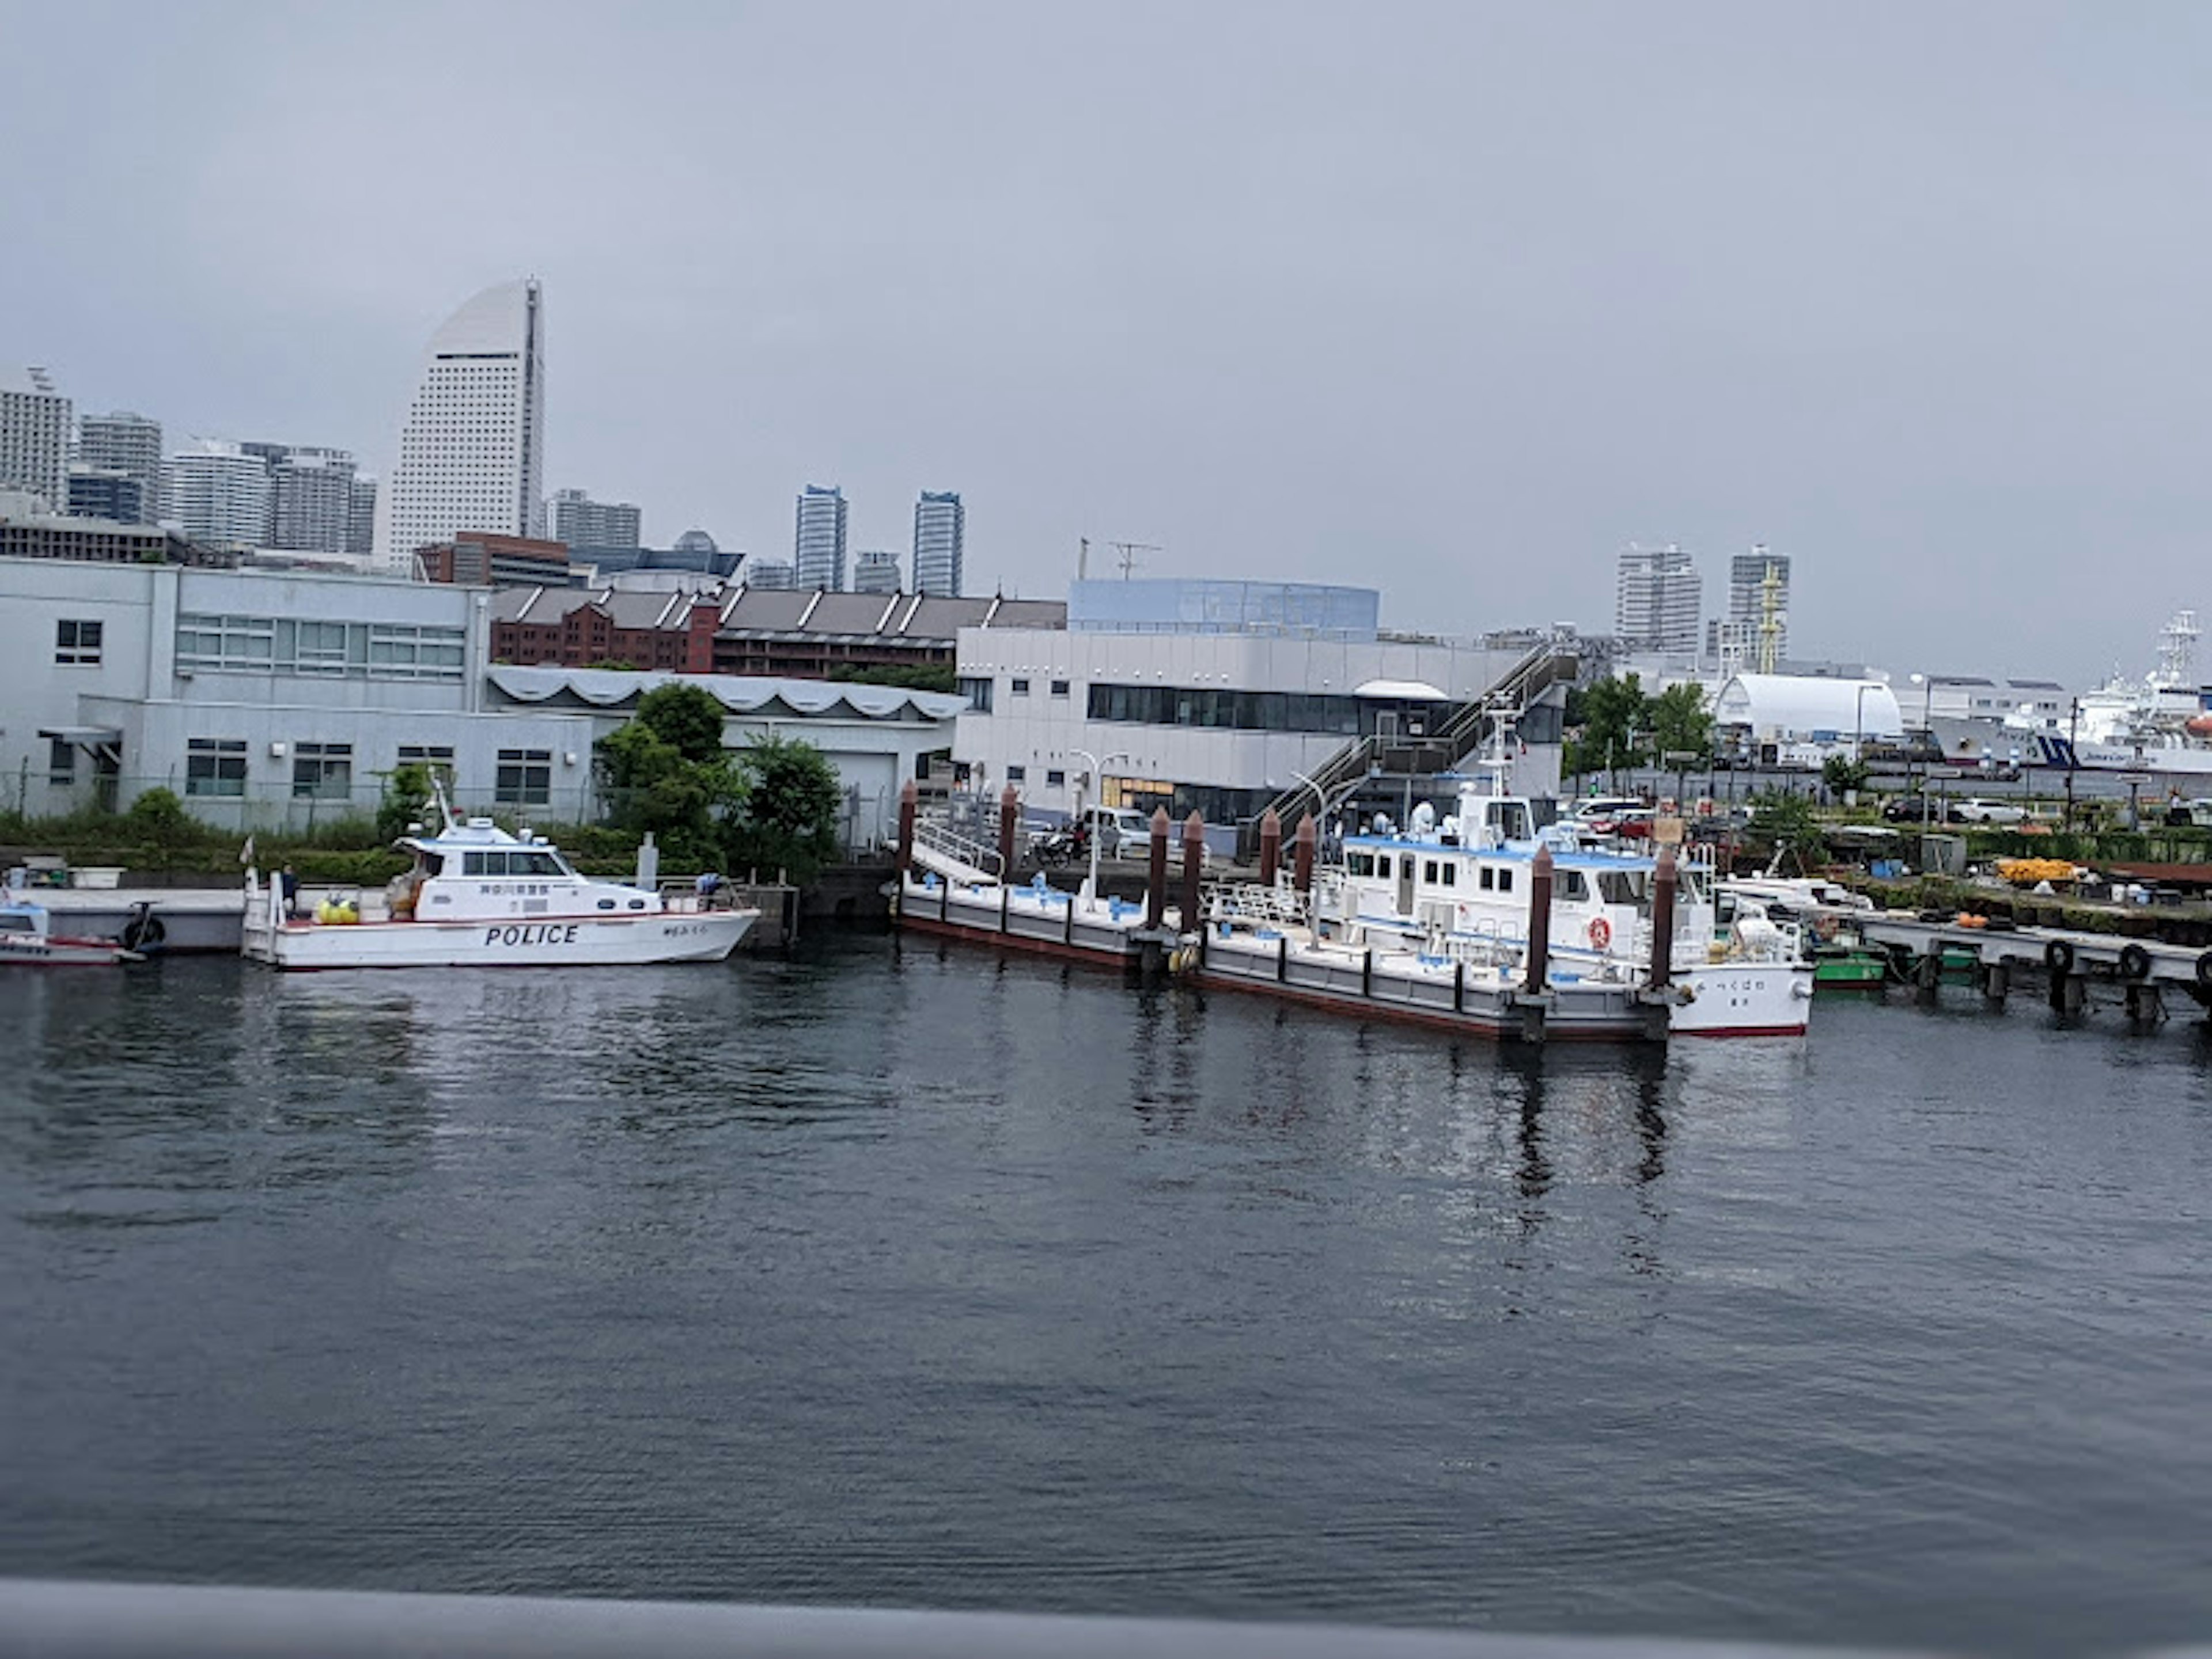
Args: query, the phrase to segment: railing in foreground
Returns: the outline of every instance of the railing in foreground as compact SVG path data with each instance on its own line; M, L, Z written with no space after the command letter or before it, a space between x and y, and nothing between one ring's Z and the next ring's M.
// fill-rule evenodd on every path
M443 1659L705 1659L705 1656L775 1656L777 1659L932 1659L939 1655L975 1659L1121 1659L1122 1656L1291 1659L1357 1655L1390 1659L1607 1659L1641 1654L1668 1659L1737 1659L1800 1649L1632 1638L1528 1637L1322 1625L1264 1625L986 1613L955 1613L0 1580L0 1651L55 1659L261 1659L264 1656L316 1655L319 1659L398 1659L398 1656L435 1655Z

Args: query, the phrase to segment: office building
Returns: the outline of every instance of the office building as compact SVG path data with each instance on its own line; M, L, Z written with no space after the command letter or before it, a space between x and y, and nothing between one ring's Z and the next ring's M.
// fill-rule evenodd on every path
M153 523L161 517L161 489L163 454L163 430L159 422L132 411L114 411L104 415L82 415L77 424L77 462L86 467L118 472L137 480L140 485L142 522Z
M749 586L726 593L713 648L716 672L820 679L876 668L952 670L962 630L1010 627L1059 629L1066 625L1067 608L1063 602L1013 600L999 598L955 599L904 594L879 595Z
M794 590L797 586L796 568L790 561L752 559L746 561L744 567L745 586L768 590Z
M793 565L797 586L836 592L845 589L848 505L838 488L806 485L797 501Z
M423 580L434 583L480 586L573 586L582 572L572 564L568 547L558 541L480 533L463 536L417 549L414 556Z
M40 497L53 511L61 512L67 501L67 476L72 432L71 402L57 392L46 371L38 367L19 369L0 368L0 489L27 491Z
M245 453L262 458L269 470L270 500L269 522L260 544L267 548L344 555L352 550L355 459L351 453L339 449L297 447L266 442L250 442L240 446Z
M1646 550L1632 544L1619 556L1615 629L1622 650L1692 655L1698 650L1702 583L1690 555L1675 545Z
M196 546L173 529L141 522L61 514L52 510L43 497L26 491L0 490L0 557L99 563L220 565L236 562L234 556ZM122 481L135 490L136 480Z
M209 440L168 458L164 467L163 519L179 526L191 540L213 548L252 548L263 544L268 531L271 484L267 461L236 443Z
M346 550L349 556L366 560L374 556L378 485L374 477L356 472L349 483L349 501Z
M933 596L957 597L963 592L964 508L958 493L922 491L915 511L911 555L915 592Z
M400 435L397 461L381 491L375 559L387 571L405 572L416 550L469 532L538 538L544 524L543 453L545 387L543 301L538 283L526 278L489 288L472 298L442 324L429 343Z
M899 556L891 550L866 550L856 553L854 568L852 590L857 593L888 594L899 592L902 588L902 576Z
M637 549L641 547L641 512L635 504L597 501L579 489L557 490L552 500L552 538L574 548Z
M69 470L66 508L69 516L131 524L151 523L154 515L147 511L145 489L137 478L115 469L73 464Z
M1735 556L1731 561L1727 617L1746 644L1746 661L1771 673L1788 654L1791 556L1771 553L1764 545L1755 545L1749 553ZM1769 623L1770 592L1771 596L1771 626Z

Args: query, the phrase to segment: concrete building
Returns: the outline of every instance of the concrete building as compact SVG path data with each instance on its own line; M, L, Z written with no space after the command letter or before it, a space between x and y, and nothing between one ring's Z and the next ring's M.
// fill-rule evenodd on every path
M1778 665L1789 655L1789 624L1791 559L1790 555L1771 553L1763 545L1755 545L1748 553L1734 556L1730 566L1727 617L1747 650L1743 660L1755 665L1765 659L1765 629L1770 578L1772 585L1775 629L1770 660Z
M141 495L140 522L155 523L161 516L161 489L164 451L161 423L133 411L113 411L104 415L83 415L78 419L76 461L86 467L118 472L138 482Z
M346 550L349 555L366 561L374 557L379 488L374 477L356 472L350 482Z
M839 488L807 485L797 500L793 565L796 583L799 587L838 592L846 587L848 505Z
M856 555L853 575L853 591L857 593L882 594L897 593L902 590L900 556L894 551L866 549Z
M416 549L473 532L532 538L543 536L545 376L543 295L534 278L489 288L473 297L441 325L429 343L400 435L397 461L380 495L375 557L386 570L405 572Z
M1623 649L1692 656L1698 650L1702 584L1691 556L1677 546L1646 550L1632 544L1618 556L1615 631Z
M495 664L590 667L618 663L640 671L693 674L708 673L714 667L715 635L723 609L720 591L706 593L542 586L501 588L492 598L490 650Z
M940 597L959 597L964 590L964 508L959 493L922 491L919 496L915 511L911 554L915 592Z
M880 595L766 588L749 584L726 597L714 640L714 665L717 672L815 678L870 669L953 669L963 631L1016 628L1056 631L1066 625L1068 607L1060 602L979 599L955 599L918 595Z
M26 491L40 496L50 508L59 512L65 505L72 434L71 402L58 392L45 368L32 368L18 369L0 368L0 490Z
M556 491L551 501L552 538L574 548L637 549L641 547L641 512L635 504L594 501L581 489L569 489Z
M178 525L188 538L204 545L222 548L254 548L264 544L268 533L271 491L268 464L263 457L247 453L240 444L209 439L170 457L164 465L163 520Z
M765 590L788 591L797 587L797 568L788 561L752 559L746 562L744 567L747 586Z
M418 549L415 556L423 580L433 583L481 586L574 586L582 573L572 564L568 547L557 541L510 536L477 533L465 535Z
M247 442L239 446L246 453L259 457L267 465L270 483L269 520L259 545L271 549L344 555L352 548L355 457L343 449L291 446L269 442Z
M953 757L972 787L988 794L1010 783L1044 812L1069 812L1087 803L1200 814L1210 826L1235 826L1363 735L1419 740L1453 706L1488 691L1525 653L1468 643L1393 637L1377 627L1380 597L1374 590L1272 582L1117 580L1073 584L1064 629L1009 626L963 628L957 642L958 683L972 709L961 721ZM1556 710L1543 712L1522 730L1529 748L1513 780L1524 793L1552 793L1558 786ZM1096 780L1085 754L1099 757Z
M723 551L705 532L695 530L684 533L670 549L573 545L568 549L572 565L590 570L587 584L606 580L624 586L626 579L656 574L678 574L706 578L716 582L735 577L744 558L738 551Z
M1759 764L1816 764L1829 753L1850 753L1870 739L1893 743L1905 736L1904 715L1888 684L1875 679L1741 673L1729 679L1713 699L1716 746Z
M74 464L69 468L66 508L69 516L131 524L151 523L155 515L148 510L145 488L138 478L120 470Z
M235 562L235 556L198 547L172 528L143 523L60 514L50 510L43 497L21 491L0 491L0 557L103 563L217 565Z

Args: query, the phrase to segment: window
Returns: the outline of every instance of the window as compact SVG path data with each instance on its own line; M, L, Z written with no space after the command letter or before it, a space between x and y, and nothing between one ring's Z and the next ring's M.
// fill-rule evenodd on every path
M494 799L500 805L541 806L550 804L550 790L551 754L550 750L506 749L498 750Z
M1012 678L1010 684L1010 696L1024 696L1030 695L1030 680L1024 677Z
M1347 854L1347 865L1350 873L1358 877L1371 877L1374 873L1374 859L1372 854L1356 851Z
M1376 875L1381 878L1388 878L1393 874L1392 857L1388 854L1378 854L1376 859Z
M450 785L455 775L455 750L451 745L427 745L401 744L397 749L396 764L399 766L419 765L430 769L434 774Z
M1583 873L1576 871L1561 871L1558 876L1558 896L1564 900L1574 901L1585 899L1588 896L1588 886Z
M185 612L179 617L176 634L177 662L179 668L281 672L309 675L458 682L465 677L465 629L409 624L312 621Z
M103 623L96 620L63 620L56 622L55 664L64 665L96 665L102 660Z
M1500 868L1498 872L1497 890L1502 893L1513 891L1513 871L1510 868Z
M956 681L958 694L967 698L974 712L986 714L992 712L994 683L990 678L962 676Z
M1048 787L1063 787L1066 782L1066 775L1063 769L1053 769L1048 770L1046 780Z
M68 738L54 738L50 740L50 750L47 781L50 786L67 787L75 782L76 747Z
M1434 860L1424 860L1422 866L1422 881L1426 884L1435 884L1438 882L1437 866Z
M295 798L320 799L347 799L351 793L352 748L349 744L300 743L294 745L292 794Z
M1457 866L1454 862L1447 860L1443 866L1442 873L1443 884L1448 887L1455 887Z
M1024 765L1009 765L1006 769L1006 781L1010 783L1018 783L1025 781L1026 773Z
M242 740L195 738L187 741L186 795L243 797L246 776L246 744Z
M1049 695L1057 697L1068 697L1071 693L1070 681L1066 678L1055 678L1049 682Z
M1480 890L1488 891L1495 888L1495 872L1492 866L1480 866L1479 878L1479 887Z

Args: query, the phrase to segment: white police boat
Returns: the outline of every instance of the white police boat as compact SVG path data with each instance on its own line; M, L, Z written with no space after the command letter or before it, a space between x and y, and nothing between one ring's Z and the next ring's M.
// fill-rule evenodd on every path
M727 957L758 919L757 908L722 906L693 893L668 896L647 888L585 878L542 836L511 834L487 817L456 818L440 792L437 805L446 822L441 834L410 833L395 844L413 855L412 867L389 884L379 901L324 901L307 916L291 915L281 884L248 871L243 955L285 970L459 966L617 966L720 961Z
M0 893L0 965L65 966L76 965L112 965L141 960L139 954L112 939L55 934L52 929L52 914L43 906L11 891Z

